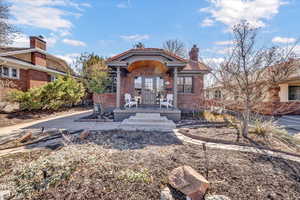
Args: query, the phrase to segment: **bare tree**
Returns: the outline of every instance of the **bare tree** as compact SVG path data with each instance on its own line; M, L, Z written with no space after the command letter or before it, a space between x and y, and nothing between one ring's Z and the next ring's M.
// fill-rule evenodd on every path
M14 35L13 33L16 33L16 30L14 26L8 22L9 16L10 18L9 12L9 8L6 4L5 5L3 0L0 0L0 45L7 44L11 43Z
M165 50L170 52L174 54L182 57L186 57L186 51L185 44L181 41L176 39L174 40L168 40L163 43L163 49L165 49Z
M279 47L263 48L258 48L256 39L257 35L257 29L251 28L250 24L243 20L241 23L233 27L233 35L234 45L229 55L222 64L214 68L213 73L216 80L216 84L222 88L223 98L219 103L223 106L238 109L240 110L242 114L241 131L244 137L248 137L250 116L252 111L266 98L270 88L274 87L278 87L278 83L286 79L294 72L296 67L294 61L295 55L293 52L293 47L289 47L285 49Z

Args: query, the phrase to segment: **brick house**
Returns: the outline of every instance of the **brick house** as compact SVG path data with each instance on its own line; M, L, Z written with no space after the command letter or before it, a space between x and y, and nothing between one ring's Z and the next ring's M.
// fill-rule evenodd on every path
M181 116L182 111L199 109L204 101L204 78L205 74L209 73L211 70L198 59L199 50L195 44L189 53L190 59L185 59L173 54L162 49L152 48L139 48L131 49L125 52L112 57L107 60L107 66L111 69L115 82L115 89L113 93L99 94L93 94L94 103L101 103L104 109L109 109L114 110L115 120L119 121L137 112L157 112L164 116L174 120L179 120ZM130 94L139 104L138 109L124 109L125 99L124 97L126 93ZM165 98L167 94L173 94L173 101L174 107L171 109L160 108L159 103L161 98Z
M267 93L265 94L264 98L261 103L257 106L256 111L262 114L269 115L275 115L296 114L300 114L300 60L295 60L295 69L294 73L289 76L288 78L280 82L277 87L267 89ZM213 86L205 88L205 102L206 106L213 106L218 105L218 102L224 100L224 98L228 98L225 91L221 87L217 85L213 85Z
M1 47L0 48L0 78L1 84L0 103L4 98L9 90L16 89L26 91L31 88L39 87L55 79L57 75L65 75L68 73L73 73L71 69L65 61L46 52L47 47L45 42L42 37L36 37L32 36L34 37L30 37L30 48Z

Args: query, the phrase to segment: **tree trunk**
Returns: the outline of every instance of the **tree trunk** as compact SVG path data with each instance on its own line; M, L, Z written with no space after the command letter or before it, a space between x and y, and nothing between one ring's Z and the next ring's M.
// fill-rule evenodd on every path
M249 129L250 112L250 111L249 107L247 104L246 109L244 112L243 117L242 129L242 133L243 137L247 138L248 137Z

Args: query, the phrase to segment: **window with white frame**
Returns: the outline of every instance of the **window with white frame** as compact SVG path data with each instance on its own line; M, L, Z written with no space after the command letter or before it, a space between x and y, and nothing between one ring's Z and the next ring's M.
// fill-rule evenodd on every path
M5 66L0 66L0 77L10 78L15 79L19 79L19 75L20 77L19 73L20 73L18 68L11 67Z
M300 86L289 86L289 100L293 101L297 100L298 102L300 99Z
M51 75L50 78L51 82L55 81L57 78L55 75Z

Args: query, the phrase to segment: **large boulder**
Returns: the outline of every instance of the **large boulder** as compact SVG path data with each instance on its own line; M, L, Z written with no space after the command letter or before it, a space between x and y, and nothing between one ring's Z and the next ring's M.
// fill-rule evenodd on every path
M209 182L201 175L191 167L189 166L182 166L172 170L172 171L169 175L169 182L171 186L180 191L189 197L193 200L202 199L204 194L205 194L209 186Z

